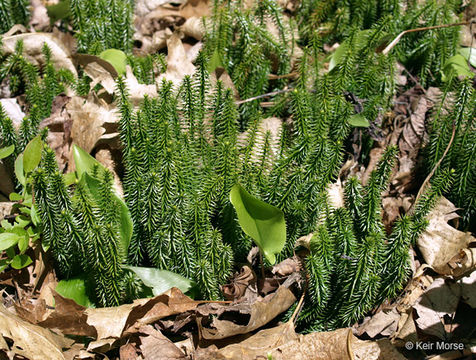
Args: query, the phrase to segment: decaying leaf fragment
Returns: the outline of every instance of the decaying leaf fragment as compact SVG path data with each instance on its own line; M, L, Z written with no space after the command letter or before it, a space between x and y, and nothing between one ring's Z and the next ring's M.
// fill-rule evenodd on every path
M50 48L52 57L51 58L56 69L64 68L70 71L77 77L77 71L71 60L69 51L64 44L61 43L60 40L50 34L42 33L27 33L11 36L3 37L2 41L3 45L3 53L7 55L14 52L17 41L22 40L24 44L24 55L26 59L36 65L44 63L44 57L42 51L43 45L46 44Z
M419 238L417 243L420 250L426 263L439 273L444 273L446 264L463 249L467 248L468 244L476 240L470 233L460 231L449 225L448 221L459 217L456 213L457 209L450 201L442 197L435 207L428 216L429 224L426 230Z
M240 343L228 345L220 349L213 345L205 349L199 349L196 354L196 360L215 359L252 360L258 359L289 360L340 360L361 359L369 360L406 359L386 339L376 342L359 340L353 336L350 329L340 329L329 332L316 332L305 335L296 334L292 323L288 322L277 327L262 330Z
M65 359L62 350L70 346L74 342L54 333L47 329L29 323L23 320L6 310L4 306L0 303L0 350L10 351L13 354L19 355L32 360L42 360L46 359L57 360L61 360ZM14 343L10 348L4 338L10 339Z
M205 339L221 339L240 334L244 334L257 329L272 320L278 315L289 308L296 300L295 295L287 288L281 285L276 292L263 298L258 298L254 303L240 303L229 306L225 306L220 304L209 304L202 308L197 309L197 322L199 329L200 336ZM229 319L229 315L234 318L240 317L249 318L247 325L241 325L229 320L219 319L225 317ZM207 321L212 314L216 315L209 325Z

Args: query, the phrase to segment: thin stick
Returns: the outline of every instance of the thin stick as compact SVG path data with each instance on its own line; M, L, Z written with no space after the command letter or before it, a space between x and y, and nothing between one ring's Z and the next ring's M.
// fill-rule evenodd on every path
M265 279L264 265L263 262L263 256L260 250L259 253L260 265L262 278Z
M263 98L268 97L274 96L282 93L286 93L291 91L294 89L290 88L287 88L289 89L278 90L273 92L267 93L250 98L242 100L236 101L235 103L236 105L240 105L244 103L246 103L259 99Z
M268 77L269 80L285 79L290 78L297 77L299 74L296 72L292 72L290 73L281 75L269 74Z
M289 321L294 323L295 320L298 314L299 313L303 303L305 295L305 290L304 290L300 299L295 310L292 315Z
M456 125L453 121L453 125L452 134L450 140L442 156L439 160L435 165L432 170L425 179L417 195L410 211L408 212L413 213L414 207L414 206L417 202L421 196L421 195L427 186L432 177L436 171L447 154L450 148L455 137L456 129Z
M430 30L450 27L467 25L471 23L473 21L467 21L465 22L439 25L426 27L417 28L406 30L400 33L382 52L382 54L387 55L400 40L405 34L415 32Z

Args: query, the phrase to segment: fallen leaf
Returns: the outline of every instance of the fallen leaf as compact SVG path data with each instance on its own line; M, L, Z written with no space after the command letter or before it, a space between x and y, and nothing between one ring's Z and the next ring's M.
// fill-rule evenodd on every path
M48 15L47 10L43 3L39 0L31 0L31 16L29 24L34 27L37 31L46 29L50 24L50 20Z
M172 81L177 87L183 79L185 75L192 75L195 71L195 66L188 60L186 52L181 40L179 34L175 32L171 36L167 41L167 47L168 51L167 60L167 69L165 73L160 75L157 80L159 83L164 79L168 81Z
M145 359L167 360L180 359L187 359L184 353L171 341L160 332L149 325L143 326L137 331L142 334L139 337L141 343L140 348L142 355Z
M287 288L281 285L276 292L263 298L258 298L254 303L240 303L227 306L219 304L208 304L201 308L197 309L197 322L199 329L200 336L205 339L221 339L240 334L244 334L257 329L266 324L278 315L289 308L296 300L295 295ZM231 317L235 319L242 318L249 319L244 326L229 320L223 320L221 319ZM216 315L208 325L207 320L212 313Z
M463 275L476 269L476 248L472 248L462 249L459 253L452 258L446 265L440 268L440 273L443 275L450 275L456 278L463 276Z
M293 273L302 271L302 265L298 257L296 256L291 257L293 258L288 258L279 263L272 268L271 272L278 275L283 276L291 275Z
M445 271L445 266L454 256L458 254L461 249L465 249L470 242L475 242L476 240L469 232L462 232L449 225L448 221L459 217L456 212L458 209L446 198L442 197L434 208L427 217L429 220L429 225L417 241L418 246L426 263L433 268L436 272L441 273Z
M277 327L262 330L241 342L237 344L232 344L219 349L214 346L204 349L198 349L195 355L197 360L214 359L253 360L258 359L289 360L341 360L360 359L371 360L406 359L390 344L389 340L376 342L358 340L352 334L351 329L340 329L329 332L315 332L305 335L296 334L292 324L288 322Z
M39 326L33 325L21 319L17 316L7 311L4 306L0 303L0 333L2 341L0 341L0 350L10 351L13 354L19 355L32 360L57 359L65 359L62 350L72 345L73 341L65 338ZM13 343L9 348L4 338L10 339Z
M254 293L256 298L257 294L256 283L257 278L255 273L250 266L246 265L239 270L241 271L233 277L231 284L224 285L222 288L225 298L229 300L238 300L244 297L245 293L250 291Z
M24 112L22 111L20 106L18 103L16 98L8 98L6 99L0 99L0 102L1 106L5 112L6 115L12 120L13 124L17 130L18 130L24 117L26 116Z
M8 55L14 52L17 41L22 40L24 44L24 55L26 59L36 65L44 64L44 57L42 51L43 44L47 44L51 51L51 59L56 69L64 68L72 72L75 77L77 77L76 69L72 62L68 49L56 38L53 35L45 33L28 33L4 37L3 37L2 42L4 54Z
M103 125L106 122L110 123L118 121L118 115L115 107L108 105L105 101L94 96L95 95L91 95L86 99L76 96L71 99L66 105L66 109L72 120L71 133L72 141L87 152L91 152L99 139L105 132ZM72 164L70 154L70 165Z
M389 311L383 310L378 312L374 315L364 320L362 324L357 327L356 331L356 335L360 336L365 333L371 338L375 338L377 335L381 335L391 337L396 331L400 316L396 308L393 308Z

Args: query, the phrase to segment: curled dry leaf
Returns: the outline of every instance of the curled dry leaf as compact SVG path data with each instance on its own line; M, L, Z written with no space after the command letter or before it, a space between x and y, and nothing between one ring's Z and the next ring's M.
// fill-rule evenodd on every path
M375 338L377 335L390 336L394 335L396 331L400 316L396 308L392 308L390 311L384 310L378 312L371 317L365 319L363 323L356 328L355 333L356 335L360 336L365 333L371 338Z
M24 55L27 59L29 61L36 65L39 64L43 64L44 60L42 48L45 43L51 49L52 57L52 61L56 69L63 68L69 70L77 77L76 69L71 60L69 50L56 38L50 34L42 33L25 33L27 34L22 34L5 37L2 38L3 46L3 52L8 55L14 52L17 41L22 40L24 43Z
M369 360L386 359L404 359L388 340L376 342L358 340L352 334L351 329L340 329L329 332L316 332L305 335L296 334L292 323L288 322L277 327L262 330L241 342L218 349L213 345L206 349L199 349L196 354L196 360L214 359L254 360L270 358L274 360L338 360L361 359Z
M114 123L118 121L118 115L115 107L109 105L102 99L90 95L87 99L76 96L71 99L65 107L72 120L71 135L73 142L87 152L92 150L100 138L105 132L104 123Z
M429 335L436 336L441 339L448 339L448 334L445 328L445 316L449 316L451 318L458 306L460 299L459 290L455 287L450 286L441 278L437 278L425 292L414 306L418 316L415 321L420 330Z
M50 25L50 20L48 15L47 10L41 0L31 0L31 17L29 23L32 26L37 30L43 30Z
M184 353L171 341L160 332L150 325L143 326L137 331L141 334L139 337L141 343L140 348L144 359L168 360L181 359L187 359Z
M55 294L55 310L44 320L37 324L41 326L59 331L65 334L91 337L97 340L90 344L88 350L95 350L106 347L107 350L116 343L118 339L138 332L141 327L166 317L194 309L198 304L175 287L156 297L136 300L131 304L127 304L111 308L86 308L77 304L73 300L64 298L58 294Z
M213 339L221 339L240 334L245 334L258 328L268 323L278 315L289 308L296 300L295 295L287 288L281 285L276 292L263 298L259 298L252 303L242 303L226 306L219 304L208 304L201 308L197 309L197 322L199 329L200 336L204 339L210 340ZM249 319L246 325L240 325L234 322L227 320L221 320L221 318L231 316L234 318L245 318ZM208 325L207 320L211 314L219 315L213 318L212 322Z
M202 40L202 39L205 34L205 29L203 25L202 19L194 16L189 18L185 22L180 28L182 32L183 32L185 36L191 37L197 40Z
M175 32L167 41L168 54L167 57L167 69L165 73L160 75L157 80L160 82L163 79L174 82L174 85L178 86L183 79L185 75L192 75L195 71L195 67L190 61L187 56L187 54L180 38L179 33Z
M63 348L67 348L72 345L73 341L65 338L39 326L31 324L23 320L6 310L4 306L0 303L0 350L4 350L12 354L20 356L33 360L45 360L43 359L60 360L65 359L62 352ZM10 347L4 339L8 339L14 343Z
M459 253L452 258L446 265L440 268L440 273L443 275L450 275L456 278L458 278L476 269L476 248L472 248L462 249Z
M16 98L8 98L4 99L0 99L0 103L6 114L12 121L14 126L18 130L23 119L26 115L25 114L21 109L20 105L18 103Z
M256 283L257 278L255 273L250 266L246 265L241 268L239 273L235 275L232 280L231 284L224 285L222 288L225 298L232 300L236 300L240 299L244 296L246 292L252 291L256 295L257 294Z
M148 14L159 7L173 2L173 3L177 3L182 4L186 2L186 0L139 0L136 2L135 9L135 13L139 16L144 16Z
M331 184L327 187L327 191L328 199L330 206L334 208L340 208L344 207L344 192L341 180L338 178L336 182Z
M470 233L460 231L449 225L448 221L459 217L456 213L457 209L450 201L442 197L432 211L428 214L429 224L427 228L417 241L418 246L426 263L439 273L443 273L448 262L463 249L467 248L468 244L476 240Z

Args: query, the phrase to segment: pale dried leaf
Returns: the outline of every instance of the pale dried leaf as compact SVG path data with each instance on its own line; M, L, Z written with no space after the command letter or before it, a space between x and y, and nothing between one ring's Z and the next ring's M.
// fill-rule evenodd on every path
M450 201L442 197L428 216L429 224L427 228L417 241L418 246L426 263L430 266L437 272L443 272L447 263L462 249L466 248L470 242L476 241L476 239L469 233L460 231L449 225L448 221L459 217L456 213L457 209Z
M177 3L182 4L188 1L186 0L139 0L136 2L135 9L135 13L139 16L143 16L148 14L160 6L170 3Z
M106 104L104 100L96 98L91 95L86 100L81 97L76 96L72 98L66 106L66 109L72 120L71 136L74 143L87 152L90 152L94 147L99 139L105 132L103 125L106 122L118 122L118 114L115 108Z
M393 308L389 311L383 310L378 312L374 315L365 320L364 320L363 324L358 326L356 330L356 335L361 335L365 333L371 338L375 338L378 334L385 336L392 336L396 331L400 316L396 308Z
M180 38L179 34L175 32L167 41L168 54L167 57L167 68L166 72L158 77L157 81L160 82L164 79L168 81L172 81L177 87L183 79L185 75L192 75L195 71L195 66L190 62L188 58L184 47Z
M25 33L27 34L22 34L5 37L3 37L3 52L6 54L10 54L14 52L17 41L23 40L24 44L24 55L26 59L36 65L44 63L44 57L42 51L42 46L46 43L51 50L52 56L52 61L56 69L63 68L69 70L77 77L76 69L71 60L69 51L67 49L59 40L50 34L42 33Z
M17 130L18 130L23 119L26 115L25 114L21 109L19 104L17 103L17 99L15 98L8 98L6 99L0 99L1 106L2 106L7 116L12 120L13 124Z
M329 184L327 188L327 193L329 204L331 207L335 208L335 209L344 207L344 192L341 180L339 177L335 183L333 183Z
M31 17L29 23L32 26L37 30L43 30L50 25L50 20L48 15L47 10L43 3L39 0L31 0Z
M33 325L21 319L17 316L7 311L1 303L0 306L0 334L3 338L7 338L13 341L11 349L2 347L0 350L12 351L15 355L20 355L32 360L57 359L65 359L62 352L63 348L71 346L73 341L67 339L39 326ZM4 340L1 344L6 345Z
M443 275L450 275L456 278L458 278L469 272L473 271L476 267L476 248L466 248L468 249L463 249L456 255L444 266L440 268L440 273Z
M205 33L205 29L203 25L202 19L194 16L189 18L185 22L180 28L186 37L187 36L191 37L197 40L202 40L203 37Z
M427 334L436 336L442 339L447 339L447 333L445 329L443 319L445 315L450 315L454 314L458 306L460 298L459 294L454 292L459 289L453 289L445 283L445 279L437 278L425 292L413 307L417 312L419 317L415 321L420 330L421 330Z
M144 358L147 359L166 360L181 359L187 359L184 353L171 341L160 332L149 325L143 326L138 330L140 334L144 334L147 336L139 336L141 342L140 349Z
M329 332L316 332L305 335L296 334L292 324L288 322L277 327L260 331L240 343L228 345L218 350L216 347L212 346L206 349L199 349L196 354L196 360L215 359L250 360L271 358L275 360L343 360L358 359L373 360L404 359L388 340L376 342L362 341L355 338L350 329L340 329Z

